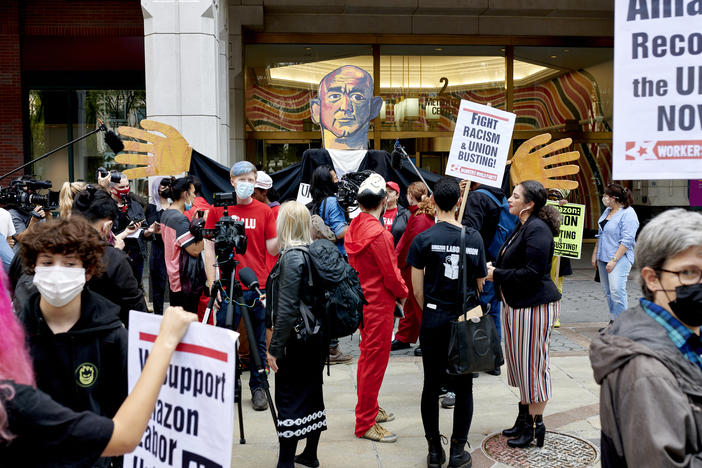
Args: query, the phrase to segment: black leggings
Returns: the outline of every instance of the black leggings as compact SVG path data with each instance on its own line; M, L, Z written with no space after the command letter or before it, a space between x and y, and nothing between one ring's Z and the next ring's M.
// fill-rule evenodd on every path
M280 446L279 458L278 459L277 468L294 468L294 460L298 439L279 438ZM321 431L316 431L308 436L305 448L301 454L305 459L317 459L317 449L321 434Z
M453 412L453 429L451 438L463 441L467 439L472 419L473 411L472 378L470 374L456 377L447 375L446 371L448 362L448 348L451 325L447 324L438 328L422 329L420 335L424 373L423 389L421 399L421 414L426 437L435 437L440 434L439 425L439 393L442 385L448 384L456 396L456 402Z

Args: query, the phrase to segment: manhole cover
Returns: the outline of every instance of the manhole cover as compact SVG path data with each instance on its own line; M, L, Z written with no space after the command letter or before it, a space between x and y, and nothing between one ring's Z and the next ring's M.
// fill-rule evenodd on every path
M563 433L547 431L544 447L539 448L534 444L525 449L512 448L507 445L507 438L500 433L491 434L482 441L482 450L490 459L503 464L516 467L568 467L572 468L581 467L591 467L598 459L598 449L588 441Z

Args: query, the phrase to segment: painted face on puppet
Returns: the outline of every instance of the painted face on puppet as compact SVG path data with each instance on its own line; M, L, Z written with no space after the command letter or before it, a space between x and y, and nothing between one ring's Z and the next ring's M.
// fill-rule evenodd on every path
M345 137L355 133L362 128L366 128L371 117L371 108L373 85L370 75L362 69L351 66L344 66L329 75L320 83L319 99L320 103L320 123L323 128L330 131L337 137Z

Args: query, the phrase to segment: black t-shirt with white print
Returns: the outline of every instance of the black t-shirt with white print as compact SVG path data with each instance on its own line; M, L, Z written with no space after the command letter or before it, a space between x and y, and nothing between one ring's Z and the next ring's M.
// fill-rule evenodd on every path
M425 270L424 281L424 308L422 327L429 328L444 325L459 314L462 295L462 282L460 272L460 244L461 228L446 222L440 222L416 236L410 247L407 259L407 263L416 268ZM466 228L465 240L467 268L467 295L469 299L476 296L476 278L481 278L487 275L484 246L479 232L472 228Z

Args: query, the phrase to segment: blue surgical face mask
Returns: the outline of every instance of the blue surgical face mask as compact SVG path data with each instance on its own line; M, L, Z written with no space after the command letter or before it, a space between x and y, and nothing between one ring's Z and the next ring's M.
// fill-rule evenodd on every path
M237 182L236 187L236 193L238 197L243 200L249 198L254 192L254 184L249 182Z

